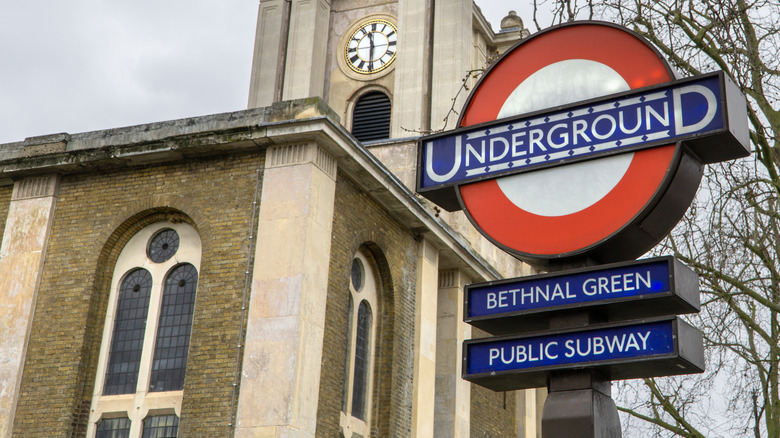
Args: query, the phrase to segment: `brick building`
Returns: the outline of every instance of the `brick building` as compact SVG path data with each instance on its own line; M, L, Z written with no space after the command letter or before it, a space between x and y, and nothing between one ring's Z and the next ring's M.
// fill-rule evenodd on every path
M0 437L164 437L278 437L537 436L540 392L494 393L460 379L460 342L481 335L461 321L463 284L526 273L528 268L490 245L461 215L441 212L414 194L417 135L438 126L466 97L461 85L475 81L468 74L528 34L514 15L506 18L501 32L495 34L471 0L422 1L264 0L260 4L248 110L102 131L35 137L0 146Z

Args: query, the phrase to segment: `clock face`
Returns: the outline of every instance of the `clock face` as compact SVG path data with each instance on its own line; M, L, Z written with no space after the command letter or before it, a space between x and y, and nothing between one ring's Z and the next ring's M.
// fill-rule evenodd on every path
M395 60L397 37L397 30L394 24L388 21L380 19L374 19L363 24L352 34L345 47L345 56L348 66L354 71L361 74L371 74L384 70Z

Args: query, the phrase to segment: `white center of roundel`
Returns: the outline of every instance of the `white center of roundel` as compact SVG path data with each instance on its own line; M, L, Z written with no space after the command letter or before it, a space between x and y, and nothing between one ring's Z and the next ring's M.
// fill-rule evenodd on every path
M528 212L543 216L561 216L575 213L591 206L608 194L621 181L633 158L633 152L500 178L496 180L501 190L514 205ZM539 70L520 83L504 103L498 115L501 118L553 107L631 89L615 70L598 62L581 59L572 59L551 64Z

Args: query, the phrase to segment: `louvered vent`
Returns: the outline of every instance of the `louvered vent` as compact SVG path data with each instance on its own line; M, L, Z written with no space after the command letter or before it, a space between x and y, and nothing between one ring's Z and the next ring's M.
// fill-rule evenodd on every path
M379 92L370 92L359 98L354 108L352 126L352 133L359 141L364 142L376 140L388 139L390 131L391 103L389 98L383 93Z

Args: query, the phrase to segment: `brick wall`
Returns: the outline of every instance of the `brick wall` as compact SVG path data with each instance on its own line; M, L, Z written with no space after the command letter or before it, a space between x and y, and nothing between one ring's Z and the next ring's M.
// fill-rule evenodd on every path
M4 235L5 224L7 219L8 209L10 204L13 187L13 185L6 186L0 186L0 244L2 243L3 233Z
M109 287L114 264L124 244L142 227L160 220L188 221L198 230L204 245L179 436L224 436L228 431L247 256L253 253L248 240L259 155L251 154L102 173L63 176L34 318L14 428L13 437L79 437L85 435L105 317ZM374 257L382 282L382 296L376 319L378 327L372 408L372 436L409 436L411 428L414 315L417 251L415 236L342 173L337 181L317 431L317 436L337 436L343 386L349 271L354 254L363 246ZM472 436L515 436L506 432L514 429L514 394L508 394L504 411L504 395L474 387L472 391ZM11 187L0 187L0 224L4 223L11 194Z
M75 437L84 435L93 388L113 266L122 247L133 234L148 224L161 220L188 221L199 231L203 248L179 436L224 436L228 429L246 265L251 251L249 239L259 156L250 154L101 173L63 176L34 317L13 432L13 437ZM0 187L0 211L7 193Z
M412 233L394 219L344 174L340 173L337 180L328 294L326 306L326 318L316 436L337 437L339 428L339 414L341 410L346 342L349 274L354 254L362 247L372 254L382 281L381 304L377 315L378 329L375 350L374 392L372 403L372 436L391 437L405 437L411 434L412 373L417 244Z
M516 415L516 392L496 392L472 384L471 399L471 438L517 437Z

